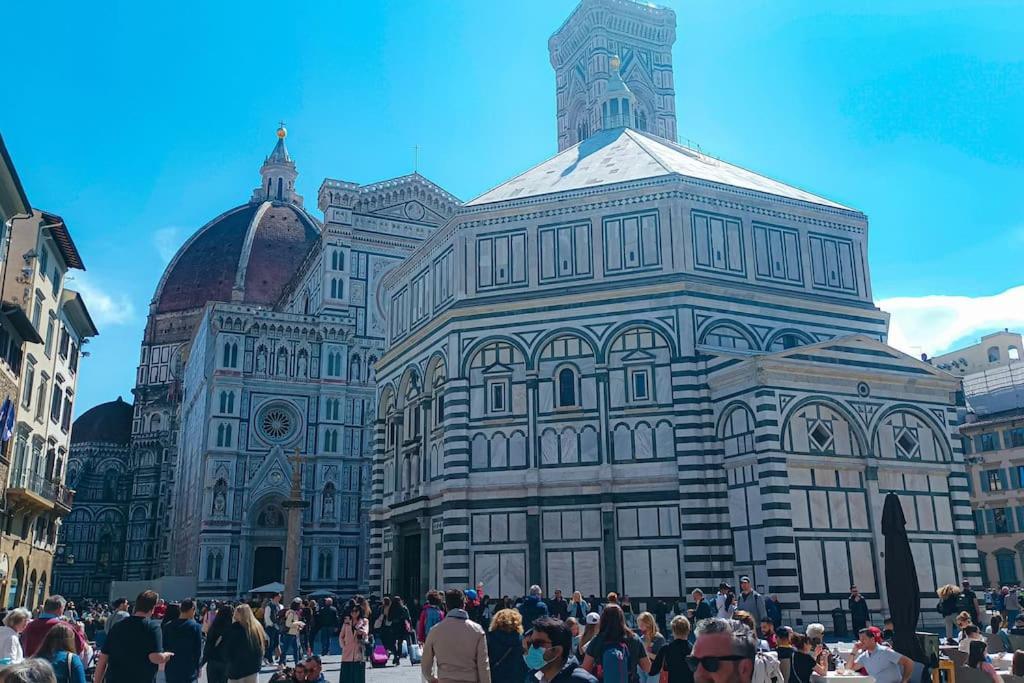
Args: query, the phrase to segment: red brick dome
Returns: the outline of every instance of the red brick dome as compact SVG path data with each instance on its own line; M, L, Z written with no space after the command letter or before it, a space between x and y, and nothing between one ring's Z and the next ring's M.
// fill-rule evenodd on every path
M198 309L211 301L235 301L266 305L275 303L311 248L319 238L320 226L316 220L295 204L274 202L252 202L227 211L202 227L181 247L166 269L154 297L155 313L165 313Z

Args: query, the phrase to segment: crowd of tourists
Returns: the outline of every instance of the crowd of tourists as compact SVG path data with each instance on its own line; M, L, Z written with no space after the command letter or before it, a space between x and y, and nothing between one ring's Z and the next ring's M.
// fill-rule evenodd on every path
M488 596L482 583L469 590L428 591L423 602L394 595L368 598L356 595L337 605L332 597L285 599L280 593L247 602L165 602L153 591L80 610L57 594L46 599L34 615L23 607L0 614L0 683L194 683L203 672L208 683L256 683L262 670L273 683L324 682L323 656L341 653L340 683L365 683L367 669L408 664L419 667L427 683L523 683L533 678L560 683L720 683L813 683L833 671L864 671L880 683L907 683L914 664L891 648L892 624L887 618L874 628L867 602L854 585L845 604L858 640L851 653L834 651L824 642L825 626L811 623L801 632L785 623L778 598L758 594L747 577L741 577L738 589L723 581L714 595L695 589L688 600L653 599L639 607L626 595L545 594L536 584L522 598ZM1010 652L1009 635L1024 635L1024 616L1006 588L979 597L966 583L939 587L937 610L945 620L947 642L965 655L965 665L990 673L993 683L1003 683L991 665L989 649L1002 641ZM1013 657L1014 674L1024 675L1024 651Z

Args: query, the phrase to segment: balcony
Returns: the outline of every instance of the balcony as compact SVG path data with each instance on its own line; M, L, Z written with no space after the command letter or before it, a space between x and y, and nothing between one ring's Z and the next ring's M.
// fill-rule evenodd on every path
M55 509L60 514L70 513L74 492L59 482L51 481L40 475L29 471L26 467L18 470L12 471L7 493L8 505L16 507L25 507L40 511L50 511Z

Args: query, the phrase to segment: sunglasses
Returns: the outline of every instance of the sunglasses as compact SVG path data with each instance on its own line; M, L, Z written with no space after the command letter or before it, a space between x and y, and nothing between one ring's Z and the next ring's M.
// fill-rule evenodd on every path
M696 672L701 665L707 672L712 673L718 671L721 661L740 661L750 658L739 655L717 656L697 657L692 655L687 657L687 662L691 671Z

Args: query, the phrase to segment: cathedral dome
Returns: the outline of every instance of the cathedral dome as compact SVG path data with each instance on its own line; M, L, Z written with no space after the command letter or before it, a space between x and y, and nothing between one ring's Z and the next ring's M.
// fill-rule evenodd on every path
M74 421L72 431L72 443L98 442L125 445L129 443L131 432L133 409L132 404L126 402L119 396L116 400L97 405L85 412Z
M296 204L274 201L254 201L225 212L198 230L179 250L165 271L154 298L154 312L159 313L192 310L203 307L208 301L232 301L268 305L275 303L311 248L319 238L320 228L317 221Z

